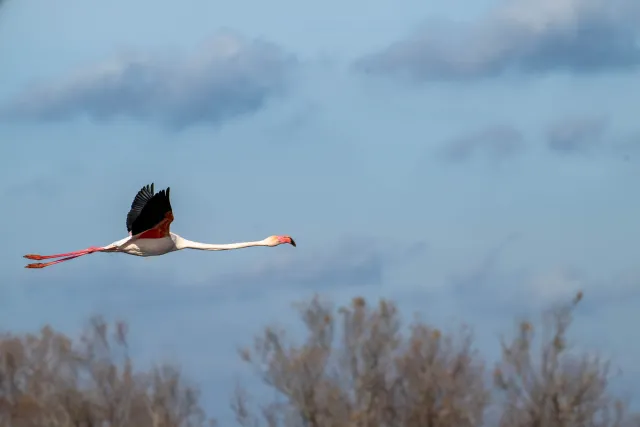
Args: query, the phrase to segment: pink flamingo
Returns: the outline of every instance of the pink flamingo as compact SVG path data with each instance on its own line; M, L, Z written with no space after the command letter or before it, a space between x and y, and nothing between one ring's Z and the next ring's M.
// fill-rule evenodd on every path
M290 244L295 247L297 243L288 235L274 235L258 241L224 244L208 244L188 240L170 231L170 226L174 218L169 197L170 188L154 193L154 183L142 188L137 194L131 205L126 221L127 229L129 236L105 246L93 246L82 250L52 255L27 254L23 257L32 260L41 260L62 258L57 260L43 263L30 263L24 268L42 268L87 255L99 252L116 253L123 253L142 257L157 256L184 249L191 249L215 251L238 249L256 246L274 247L283 244Z

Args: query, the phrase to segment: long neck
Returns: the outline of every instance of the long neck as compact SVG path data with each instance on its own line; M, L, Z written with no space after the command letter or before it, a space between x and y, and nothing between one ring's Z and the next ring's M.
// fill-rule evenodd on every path
M268 246L264 240L258 241L246 242L223 244L212 244L196 242L181 238L181 241L177 245L179 249L191 249L213 251L217 251L238 249L257 246Z

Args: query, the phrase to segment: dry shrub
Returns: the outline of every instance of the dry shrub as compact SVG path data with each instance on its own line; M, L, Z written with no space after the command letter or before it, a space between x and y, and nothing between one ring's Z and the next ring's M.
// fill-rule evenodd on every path
M287 339L286 331L269 327L256 337L253 346L240 351L242 359L254 366L264 383L276 391L277 398L255 411L246 388L238 387L231 403L237 420L243 426L278 426L457 427L487 426L506 427L604 427L640 425L637 416L630 416L621 400L614 398L608 388L610 378L608 364L595 356L571 354L567 351L567 331L571 323L573 310L583 296L580 292L572 302L544 314L541 341L536 348L532 322L521 322L513 340L501 342L502 355L495 368L493 388L490 383L491 374L473 347L471 333L464 327L459 334L444 334L438 329L417 321L402 335L397 306L384 298L373 308L362 298L355 298L349 306L337 309L316 297L298 307L306 329L306 340L298 345Z
M502 357L494 372L494 383L502 411L499 425L505 427L611 427L640 425L637 415L628 416L624 401L613 396L607 389L611 379L609 362L597 355L572 351L568 341L567 333L573 319L573 312L583 296L580 291L571 303L559 306L544 313L540 341L535 341L535 329L529 321L518 322L516 336L509 342L501 341Z
M15 427L197 427L209 425L198 403L198 391L184 382L178 369L168 366L160 366L147 371L135 371L128 353L126 323L115 323L113 334L109 334L109 326L100 318L93 318L76 345L67 337L45 326L38 335L17 336L10 334L0 335L0 425Z
M400 320L396 306L391 301L381 300L376 307L369 307L364 298L355 298L350 305L335 311L330 304L323 303L317 297L300 309L308 334L306 342L298 346L286 343L284 332L268 328L256 339L252 350L245 349L240 352L245 361L254 362L266 384L278 391L283 398L262 408L262 419L270 426L476 426L482 423L484 410L488 402L489 392L484 376L483 363L473 349L470 334L465 330L461 339L445 336L437 330L416 321L405 338L400 332ZM244 426L260 425L259 418L250 413L246 390L239 388L232 405L238 420ZM339 324L341 334L336 333Z
M519 322L513 339L501 341L501 356L492 374L474 348L471 334L466 327L451 335L417 320L402 329L397 306L384 298L372 306L362 298L354 298L349 305L338 309L317 297L297 306L306 331L305 341L298 345L288 339L286 330L268 327L256 337L252 347L240 351L242 359L253 366L264 383L276 392L276 398L256 410L246 389L237 387L231 404L238 423L244 426L363 427L614 427L640 426L639 416L628 413L627 405L610 391L609 363L593 355L572 350L566 335L582 293L574 301L544 313L539 335L531 321ZM178 368L164 365L148 370L135 370L128 352L126 324L117 322L112 329L100 318L94 318L76 342L46 326L38 335L0 335L0 427L201 427L214 424L200 407L198 391L185 382Z

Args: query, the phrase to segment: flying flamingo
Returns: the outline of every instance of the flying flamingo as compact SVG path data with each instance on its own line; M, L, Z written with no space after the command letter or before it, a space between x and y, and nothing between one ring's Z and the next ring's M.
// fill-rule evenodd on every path
M289 235L271 236L259 241L225 244L208 244L188 240L176 234L170 232L170 225L174 219L169 197L170 188L154 193L154 183L143 187L136 195L126 219L126 224L129 236L103 247L93 246L82 250L66 253L45 256L34 254L24 255L26 259L39 260L62 258L55 261L40 263L32 263L25 266L25 268L42 268L98 252L114 252L145 257L162 255L178 250L187 249L208 250L213 251L228 250L259 246L273 247L287 243L295 247L296 243Z

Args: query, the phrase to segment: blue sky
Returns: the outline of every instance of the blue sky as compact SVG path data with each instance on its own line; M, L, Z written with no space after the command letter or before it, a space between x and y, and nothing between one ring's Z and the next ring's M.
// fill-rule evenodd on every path
M531 0L458 2L436 5L414 0L302 3L289 0L220 2L192 0L185 3L117 0L99 5L77 0L8 0L0 17L0 141L0 174L4 211L0 262L4 276L0 297L0 323L8 329L31 330L47 322L72 333L94 312L130 321L139 361L170 359L186 364L209 396L223 397L242 370L234 351L268 322L292 323L291 303L319 292L340 303L355 295L392 297L406 310L436 324L472 323L480 346L490 357L496 353L498 333L509 332L510 320L583 290L587 291L576 332L582 345L614 357L628 378L639 378L640 343L632 338L640 302L636 248L640 235L640 200L634 190L640 180L640 127L636 122L640 96L640 8L633 0ZM252 249L224 253L184 252L151 259L99 254L42 270L24 270L23 253L53 253L109 243L126 236L125 217L136 190L153 181L157 188L171 187L175 219L171 230L192 240L220 243L261 239L272 234L291 234L298 248ZM212 409L226 416L226 399Z

